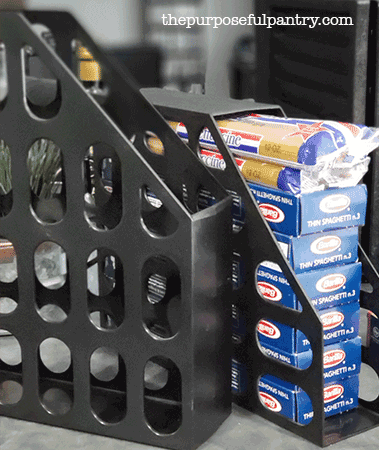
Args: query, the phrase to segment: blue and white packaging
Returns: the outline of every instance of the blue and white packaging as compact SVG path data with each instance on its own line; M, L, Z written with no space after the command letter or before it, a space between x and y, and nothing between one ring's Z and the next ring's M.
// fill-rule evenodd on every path
M319 310L352 302L359 300L362 271L361 263L355 263L338 266L336 266L308 272L297 275L297 278L316 309ZM287 280L282 273L267 267L259 266L257 273L257 284L263 297L267 300L283 304L283 305L297 310L301 310L301 306L296 296Z
M358 336L353 339L346 340L330 345L325 346L323 358L324 362L324 377L325 383L327 383L351 376L359 374L361 367L361 338ZM289 353L275 348L268 345L261 345L262 351L268 356L301 369L306 369L311 365L313 355L311 350L300 353Z
M362 183L354 187L331 189L304 194L295 195L272 188L252 183L248 183L263 215L273 230L287 235L298 236L333 229L364 225L366 213L367 199L367 188Z
M360 226L364 225L367 206L367 187L362 184L352 187L337 189L330 189L311 193L294 195L277 189L252 183L247 183L254 196L263 215L273 231L293 236L299 236L333 229ZM227 190L233 199L232 214L234 227L238 229L243 226L245 219L245 210L240 196L233 191ZM199 210L214 205L216 200L208 191L202 189L199 193Z
M281 414L301 424L306 424L312 421L313 415L313 410L311 401L307 394L299 387L270 375L261 378L259 382L259 393L261 401L268 409ZM325 384L324 389L324 407L325 417L327 417L345 412L358 406L359 377L356 375Z
M359 332L360 308L359 302L354 302L343 305L319 311L319 315L324 328L324 345L332 344L343 340L356 338ZM262 319L258 324L257 328L259 341L263 346L267 345L284 351L288 353L300 353L310 349L310 342L302 332L281 323L274 321ZM233 334L236 335L236 330L233 330Z
M282 251L283 251L295 273L300 273L332 266L352 263L357 261L358 257L358 227L352 227L350 228L338 229L331 231L306 235L297 237L289 236L275 232L274 234ZM261 264L281 271L280 267L274 263L266 262Z

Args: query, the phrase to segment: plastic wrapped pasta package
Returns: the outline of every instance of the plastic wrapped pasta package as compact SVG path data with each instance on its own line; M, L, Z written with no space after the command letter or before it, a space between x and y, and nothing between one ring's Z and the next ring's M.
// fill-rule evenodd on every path
M217 121L218 127L226 143L236 158L236 162L244 177L249 181L274 187L295 194L313 192L335 187L348 187L355 186L367 172L370 160L368 155L379 146L379 129L340 122L282 118L252 114L251 115ZM206 165L222 170L226 165L209 130L205 128L199 136L200 155ZM188 135L185 125L179 122L169 122L174 131L187 143ZM151 150L158 153L163 152L159 139L151 139L147 142Z

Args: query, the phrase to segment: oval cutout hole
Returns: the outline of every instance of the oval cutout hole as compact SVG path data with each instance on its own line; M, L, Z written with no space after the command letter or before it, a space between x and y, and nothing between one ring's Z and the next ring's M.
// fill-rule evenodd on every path
M7 64L6 45L2 42L0 42L0 110L3 110L5 106L8 94L8 83Z
M164 146L163 143L159 137L154 133L150 131L146 131L144 135L144 142L147 149L154 154L163 156L165 152Z
M5 315L10 314L14 311L16 310L17 306L18 306L16 301L11 298L7 297L1 297L0 300L0 314L4 314Z
M11 154L9 146L5 142L4 140L0 140L0 217L5 217L11 211L13 202L12 185L11 158ZM0 85L0 95L1 93L1 84ZM0 67L0 73L1 71L1 65ZM1 107L1 101L0 103L0 109Z
M89 317L93 325L99 329L105 331L119 327L123 322L125 313L124 296L124 278L123 267L120 259L105 248L100 248L93 251L89 256L87 262L87 296Z
M144 411L146 420L148 424L156 433L163 434L171 434L178 430L182 422L182 387L181 374L175 363L171 360L161 356L151 358L146 364L144 371Z
M164 237L172 235L178 229L179 223L177 219L161 200L156 196L148 186L143 186L141 189L141 215L142 223L151 234L155 237Z
M71 409L73 404L73 393L72 389L67 388L64 390L61 388L54 387L46 390L43 394L41 399L41 403L45 410L49 413L53 415L64 415L68 413Z
M101 347L94 351L91 356L90 361L90 371L92 375L96 378L101 381L108 382L114 379L117 375L119 371L119 356L117 352L109 348Z
M126 397L126 369L124 361L120 354L112 349L103 347L97 349L92 353L90 361L91 405L92 411L97 420L104 425L119 423L125 417L127 408Z
M361 371L359 377L359 398L370 402L376 400L379 396L379 377L375 370L372 367L365 363L362 363L361 367Z
M313 419L313 407L309 396L302 390L299 387L287 382L285 382L279 378L271 375L265 374L258 380L258 394L261 404L267 409L277 414L284 415L294 422L303 425L309 424ZM292 406L287 404L289 401L285 398L290 398L297 399L292 402ZM299 405L298 409L302 411L298 413L295 409L295 405Z
M144 324L147 329L153 336L165 339L173 337L179 331L181 319L181 283L179 270L175 264L167 258L163 257L156 257L150 259L145 263L142 271L143 289L142 307Z
M16 337L12 335L9 331L5 330L0 330L0 357L1 361L10 366L16 366L22 363L22 353L20 345Z
M17 259L15 250L13 244L9 241L5 239L0 239L0 282L5 283L11 283L15 281L18 277L17 266Z
M60 82L48 68L36 52L30 45L25 45L22 50L23 63L24 92L25 102L27 106L27 110L32 116L41 119L50 119L56 116L60 109L62 101ZM34 24L33 27L36 33L42 37L53 50L55 50L55 40L50 30L45 26L41 24Z
M0 404L5 405L12 405L17 404L21 400L23 393L23 388L21 384L13 380L5 380L0 385Z
M42 319L50 323L60 323L64 322L67 318L67 314L66 313L63 309L58 306L54 304L46 304L46 305L39 309L38 312Z
M42 138L35 141L28 152L27 163L29 169L32 209L38 219L43 222L48 224L57 223L64 217L66 209L66 196L64 172L62 154L60 149L52 140Z
M39 352L41 360L45 367L53 373L60 374L66 372L70 368L71 364L71 352L67 345L62 341L56 338L47 338L40 344L39 348Z
M83 165L85 195L84 193L85 205L84 216L92 228L97 231L105 231L115 228L120 222L122 215L122 197L121 174L121 164L118 156L114 149L108 145L103 143L90 146L84 158Z
M50 241L45 241L37 247L34 254L35 274L39 282L46 288L52 290L56 290L61 288L65 284L67 276L67 262L66 253L60 245Z

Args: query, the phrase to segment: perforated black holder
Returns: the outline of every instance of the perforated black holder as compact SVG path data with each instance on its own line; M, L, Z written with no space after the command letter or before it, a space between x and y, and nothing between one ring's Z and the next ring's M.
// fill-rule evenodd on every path
M13 189L3 203L7 205L0 220L0 236L13 244L17 256L18 278L12 284L0 283L1 295L16 299L18 306L13 313L0 316L0 328L8 330L18 339L22 354L22 363L12 367L1 360L0 369L1 390L23 387L22 397L16 404L5 404L1 396L0 414L7 416L175 449L192 449L204 442L230 413L231 293L231 199L217 181L175 134L159 114L138 91L134 82L125 73L114 68L90 38L70 15L56 12L23 14L2 12L0 16L0 38L6 49L8 80L8 94L0 111L1 137L11 149ZM63 213L63 219L49 225L36 216L27 165L28 152L35 139L50 138L62 151L66 203L51 214ZM113 194L108 202L102 200L88 212L105 221L112 229L98 231L86 219L84 164L89 147L102 142L97 158L112 158ZM69 68L72 62L71 39L78 39L89 48L102 68L103 79L110 92L103 108L88 94ZM57 96L51 109L32 108L26 99L25 52L30 52L29 45L58 82ZM34 256L36 248L44 241L52 241L60 245L67 254L68 270L66 284L53 292L43 287L35 275ZM96 248L100 259L104 249L115 258L114 288L110 294L97 296L87 290L87 259ZM153 327L152 317L170 321L170 311L162 312L162 304L170 305L170 297L155 305L147 299L148 278L153 272L167 277L167 296L171 295L180 306L174 321L178 331L168 338ZM56 374L43 365L39 352L40 343L52 337L63 341L71 351L71 365L65 372ZM99 381L90 372L90 356L100 347L111 348L119 353L119 374L110 382ZM199 182L216 196L218 203L204 211L192 213L184 206L183 182L186 186L188 202L194 205ZM156 391L144 385L144 370L149 360L161 365L169 373L166 385ZM47 304L59 305L67 314L67 319L60 323L46 322L36 310ZM146 130L156 133L165 144L165 156L153 155L145 146L143 137ZM89 316L95 310L113 316L116 328L100 330L91 323ZM45 24L55 36L56 52L38 36L31 25L36 22ZM42 400L47 392L49 403L64 396L67 400L64 410L52 411ZM154 209L147 201L145 187L149 187L163 203L163 208ZM135 135L135 146L121 132L111 117L116 118L128 137ZM38 114L48 114L50 119L40 118ZM161 223L165 228L158 236ZM147 222L150 213L154 218Z
M325 419L323 407L323 331L321 322L314 308L277 244L272 232L263 218L255 200L240 172L217 126L215 119L236 113L251 112L284 116L281 107L258 103L248 100L240 101L210 98L206 96L186 94L151 88L141 90L147 99L152 102L167 119L183 122L187 129L189 137L189 145L195 154L198 154L199 136L205 126L209 129L226 163L225 170L211 169L222 185L240 195L245 206L245 222L242 230L233 234L233 250L238 252L245 264L246 283L232 294L232 302L238 306L246 318L247 336L243 342L235 345L234 357L248 367L248 381L246 394L234 396L234 402L256 413L322 447L329 445L379 425L379 416L372 411L378 412L378 402L365 402L354 411ZM262 318L275 320L301 330L312 344L313 362L307 370L299 370L272 359L263 354L256 336L256 326ZM265 408L259 399L258 388L258 381L263 374L271 374L300 386L309 396L312 402L314 413L313 420L307 425L299 425ZM259 265L266 260L279 264L302 306L303 312L288 309L266 300L260 295L256 282L256 272ZM379 288L379 279L364 251L360 249L363 272L374 288L374 293L363 297L362 306L373 305Z

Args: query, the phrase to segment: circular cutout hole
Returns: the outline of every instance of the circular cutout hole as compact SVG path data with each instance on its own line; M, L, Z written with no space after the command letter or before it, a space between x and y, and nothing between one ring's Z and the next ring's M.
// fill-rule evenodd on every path
M52 304L47 304L42 307L42 308L38 310L38 312L42 319L50 323L60 323L64 322L67 318L67 314L63 311L63 309L56 305Z
M21 399L23 394L23 388L21 384L15 381L11 380L5 380L0 385L0 404L5 405L10 405L18 403Z
M43 394L41 402L46 411L54 415L62 415L67 414L71 410L72 406L72 399L68 393L59 388L50 388Z
M359 377L359 398L370 402L376 400L379 395L379 377L375 370L372 367L365 363L362 363L360 372Z
M5 239L0 239L0 282L7 283L11 283L16 280L18 275L17 270L17 262L16 253L12 243Z
M45 241L36 248L34 255L35 275L41 284L47 289L56 290L60 288L65 284L67 275L67 270L66 253L60 245L50 241Z
M59 339L53 338L48 338L41 343L39 347L39 351L41 360L47 369L54 373L62 373L68 370L71 364L71 352L67 345Z
M5 330L0 330L1 341L0 342L0 359L5 363L11 366L16 366L22 362L22 354L20 345L18 341L9 331Z
M17 302L12 299L8 297L1 297L0 300L0 314L4 314L4 315L12 313L17 307Z
M156 273L151 275L148 279L147 293L148 301L152 304L158 303L163 300L166 294L167 282L167 278Z
M106 347L101 347L94 351L91 356L90 361L90 371L93 376L100 381L109 382L113 380L117 375L119 371L119 356L118 352Z

